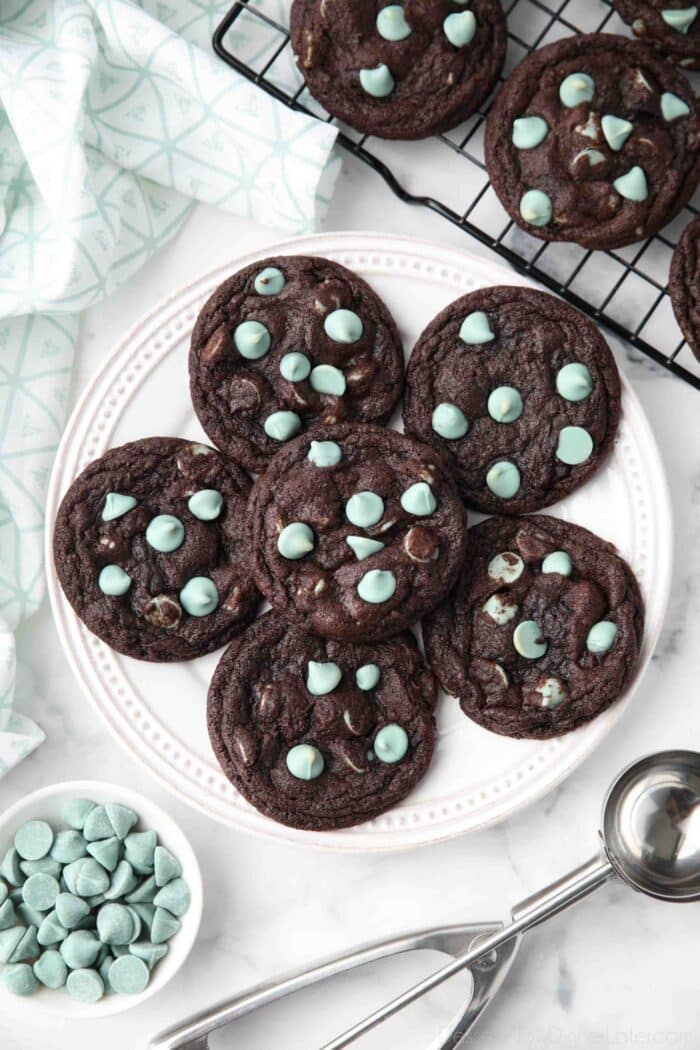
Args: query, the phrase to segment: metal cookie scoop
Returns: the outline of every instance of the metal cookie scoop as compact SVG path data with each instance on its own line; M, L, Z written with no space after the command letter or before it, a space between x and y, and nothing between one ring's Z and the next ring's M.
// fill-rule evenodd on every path
M594 859L514 907L510 924L450 928L431 931L379 945L374 945L299 975L258 988L163 1035L150 1045L156 1050L206 1050L206 1034L246 1013L310 983L395 952L418 947L434 947L453 955L455 959L324 1046L321 1050L340 1050L466 967L473 973L475 991L466 1010L457 1018L443 1047L458 1047L503 980L513 958L521 934L587 896L614 875L643 893L668 901L700 901L700 754L688 751L666 751L638 761L626 769L611 786L604 803L600 833L602 850ZM480 961L487 955L491 961L490 982L479 984ZM460 942L467 949L458 954Z

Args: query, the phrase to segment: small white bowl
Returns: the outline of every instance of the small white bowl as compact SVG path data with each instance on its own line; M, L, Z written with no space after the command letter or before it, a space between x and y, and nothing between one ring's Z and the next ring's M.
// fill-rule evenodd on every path
M4 967L0 963L0 1014L11 1011L41 1012L59 1017L92 1019L116 1014L137 1006L163 988L179 970L190 952L198 933L203 905L203 893L201 873L195 853L182 830L163 810L147 798L129 789L102 781L70 781L48 786L29 795L0 815L0 860L13 844L14 834L24 822L34 819L46 819L56 831L64 826L61 815L64 803L71 798L87 798L103 804L110 801L123 803L139 814L139 830L151 829L156 831L159 841L171 851L181 863L182 875L191 890L191 905L181 920L182 929L168 942L168 954L154 967L148 987L138 995L124 995L109 993L95 1004L81 1003L71 998L65 990L54 991L41 987L37 993L26 998L14 995L6 989L1 978Z

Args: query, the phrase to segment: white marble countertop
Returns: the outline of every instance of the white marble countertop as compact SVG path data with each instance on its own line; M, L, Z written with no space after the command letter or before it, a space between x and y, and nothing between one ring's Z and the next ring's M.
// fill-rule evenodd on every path
M127 783L167 808L182 825L200 856L205 882L205 911L200 937L185 967L165 990L139 1008L110 1020L64 1023L58 1036L53 1022L36 1015L31 1023L0 1015L0 1046L5 1050L110 1050L145 1047L150 1037L188 1013L286 969L367 940L426 925L504 918L510 905L595 852L598 813L605 787L621 766L643 753L663 747L700 745L698 622L700 618L700 411L697 391L645 363L632 361L619 345L618 361L631 379L654 428L668 474L675 514L677 555L668 619L657 652L630 710L594 755L554 794L494 829L403 855L344 857L279 846L219 827L171 796L119 749L80 691L63 656L47 604L19 633L19 707L43 726L49 740L0 784L1 808L42 785L80 775ZM618 885L612 885L528 937L500 998L475 1031L470 1044L489 1050L559 1047L691 1047L697 1035L697 910L654 902ZM125 288L86 315L72 395L74 401L111 346L159 299L237 253L281 239L278 235L201 206L178 237ZM261 1024L250 1021L211 1041L212 1047L312 1050L406 983L407 969L394 965L380 981L375 970L273 1009ZM459 247L466 236L428 213L402 205L370 171L348 158L326 229L381 229L430 238ZM425 1050L460 997L458 985L411 1010L358 1045L384 1050ZM433 958L412 964L410 977L428 972Z

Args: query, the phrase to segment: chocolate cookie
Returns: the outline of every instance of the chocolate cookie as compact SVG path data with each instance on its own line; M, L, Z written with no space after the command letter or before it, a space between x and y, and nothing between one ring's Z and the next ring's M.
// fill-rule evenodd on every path
M550 517L535 516L518 519L491 518L470 530L470 554L458 584L449 598L422 627L428 661L446 691L457 697L465 714L487 730L512 737L545 738L563 734L596 717L623 692L635 669L643 632L643 601L633 572L610 545L583 528Z
M337 829L369 820L400 802L425 774L433 754L435 731L432 711L436 690L435 681L424 665L413 636L407 633L371 646L326 641L310 636L270 614L259 618L221 657L208 694L208 724L211 743L225 774L252 805L271 818L286 825L311 830Z
M54 534L54 555L57 572L66 596L87 627L113 649L137 659L167 661L192 659L226 644L254 617L260 597L243 563L244 514L251 481L236 465L209 447L176 438L152 437L114 448L88 466L72 484L59 507Z
M617 248L643 239L656 232L678 213L694 193L700 174L700 118L694 93L686 78L650 48L627 38L606 33L568 37L535 51L519 65L504 84L491 110L486 131L486 163L495 191L512 219L532 235L551 241L572 241L590 249Z
M442 460L428 447L391 430L364 424L320 428L294 441L273 458L266 474L256 481L249 501L247 537L252 572L261 591L281 617L316 635L343 641L369 641L391 636L416 622L448 593L461 567L466 541L466 515L453 482Z
M402 393L404 356L398 331L388 310L366 282L346 268L323 258L295 256L264 259L234 274L215 291L201 311L193 331L189 361L191 394L197 415L209 438L253 472L263 473L270 458L287 441L314 423L357 422L387 422Z
M484 288L454 301L433 320L420 337L409 360L404 408L405 430L447 456L466 504L485 512L517 514L542 508L569 494L592 476L612 449L620 414L620 381L614 358L598 329L575 309L550 295L532 289L508 286Z
M686 70L700 70L700 10L697 5L689 5L686 0L613 0L614 7L622 18L629 24L636 36L654 46L666 56Z
M669 289L675 314L684 336L696 357L700 360L700 216L697 216L686 228L674 252L670 274Z
M493 89L502 67L506 49L506 27L504 13L496 0L406 0L402 3L372 0L294 0L291 12L291 40L297 64L311 94L333 115L361 132L387 139L417 139L455 127L476 111Z

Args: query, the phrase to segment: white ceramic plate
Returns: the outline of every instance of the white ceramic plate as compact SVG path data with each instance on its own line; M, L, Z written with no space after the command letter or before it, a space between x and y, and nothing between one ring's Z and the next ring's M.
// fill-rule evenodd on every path
M425 844L495 823L557 786L598 744L625 710L650 658L661 627L668 596L672 551L672 521L667 487L657 448L637 398L625 383L621 431L611 460L593 481L552 509L555 515L589 528L616 545L638 576L646 602L646 631L638 670L624 698L587 727L547 742L517 741L491 734L468 721L452 698L441 696L437 711L439 742L430 771L415 791L399 807L357 828L327 833L302 832L275 824L252 808L225 779L212 755L205 724L206 691L219 654L188 663L164 665L142 663L115 653L85 629L62 594L54 570L51 549L53 526L60 498L80 471L109 447L158 433L206 440L189 402L187 356L191 327L204 300L227 274L269 254L321 254L356 271L383 297L398 322L407 352L433 315L458 296L488 284L528 284L504 267L470 254L387 234L333 234L297 239L239 259L202 278L153 310L113 352L84 394L66 427L51 481L47 514L47 572L55 620L65 651L84 690L122 745L172 790L210 816L231 826L286 841L348 851L400 849Z
M62 812L65 802L73 798L88 798L100 803L117 801L130 807L140 818L139 828L156 830L159 842L166 846L180 862L183 876L191 890L191 905L181 921L183 927L168 943L168 953L155 967L147 988L136 996L108 994L96 1003L82 1003L72 998L63 990L55 991L44 988L26 998L16 996L9 992L0 980L0 1011L4 1015L14 1011L31 1016L39 1010L62 1019L95 1019L120 1013L139 1005L164 987L178 971L191 951L199 929L203 907L203 892L201 872L196 856L184 832L161 808L144 796L126 788L101 781L74 781L54 784L43 788L22 799L3 813L0 819L0 856L4 856L12 844L16 830L28 820L46 819L56 830L63 826Z

